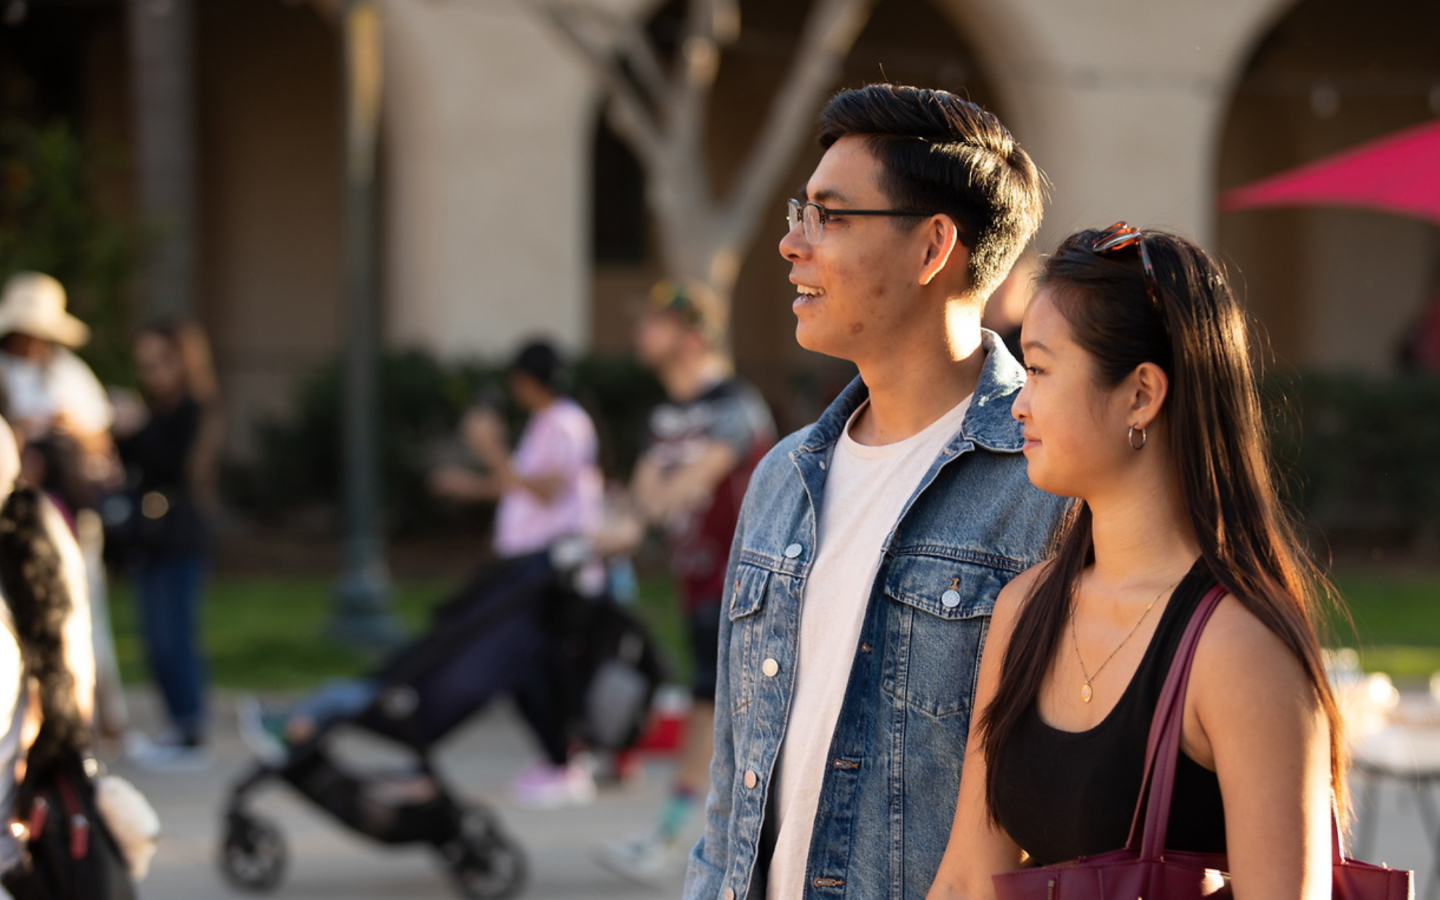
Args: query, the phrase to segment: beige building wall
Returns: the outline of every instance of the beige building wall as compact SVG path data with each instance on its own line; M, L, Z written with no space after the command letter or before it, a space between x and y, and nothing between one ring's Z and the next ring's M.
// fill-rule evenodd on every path
M1202 3L1141 3L1107 0L1076 3L1059 0L941 0L972 35L1008 124L1054 183L1038 245L1043 252L1078 227L1102 227L1122 217L1139 226L1167 228L1208 243L1213 236L1214 174L1220 124L1228 101L1232 77L1265 27L1293 0L1212 0Z
M1295 101L1235 96L1260 41L1296 12L1339 0L1231 0L1145 4L1107 0L883 0L845 69L846 87L885 77L963 91L998 112L1055 183L1038 249L1045 251L1072 229L1123 219L1193 235L1239 264L1252 305L1265 318L1281 354L1301 365L1364 366L1392 343L1392 333L1424 286L1427 254L1436 254L1433 227L1376 214L1283 211L1215 217L1216 192L1416 120L1390 107L1317 127ZM591 259L592 156L600 98L591 75L523 3L383 0L386 58L381 217L386 340L392 346L419 345L453 357L504 358L522 338L544 332L571 350L622 350L626 342L627 305L658 273L653 257L630 264L596 266ZM296 378L332 356L342 339L343 313L339 160L340 102L335 24L313 9L269 0L205 0L199 27L204 308L239 425L287 405ZM783 200L802 182L819 156L812 144L775 197L775 228L764 231L744 263L734 316L739 367L802 420L845 373L795 348L784 265L775 252ZM794 8L755 2L746 5L743 66L723 70L715 96L711 163L721 174L734 163L786 63L799 18ZM647 17L658 0L612 0ZM1356 316L1357 296L1376 314Z
M576 351L587 346L590 323L588 177L596 96L589 76L534 13L517 3L442 3L390 0L384 4L387 62L385 142L388 183L386 194L387 334L392 344L422 345L449 356L505 357L525 338L541 333Z

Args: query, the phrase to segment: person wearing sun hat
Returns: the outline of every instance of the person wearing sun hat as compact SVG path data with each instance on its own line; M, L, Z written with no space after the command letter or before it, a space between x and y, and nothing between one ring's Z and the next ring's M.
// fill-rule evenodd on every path
M95 507L102 487L116 474L113 442L110 433L115 414L107 393L91 369L73 351L90 341L90 328L67 310L67 293L59 281L47 274L32 271L11 274L0 293L0 407L21 447L22 477L55 499L72 527L83 553L95 626L95 649L99 665L98 727L105 737L118 737L126 727L128 716L119 678L109 624L103 554L103 526Z
M0 387L4 388L9 419L24 439L35 439L55 430L67 432L90 453L103 448L109 442L106 438L114 413L102 385L85 363L71 351L89 342L90 328L66 310L66 291L57 279L39 272L20 272L9 277L0 298Z

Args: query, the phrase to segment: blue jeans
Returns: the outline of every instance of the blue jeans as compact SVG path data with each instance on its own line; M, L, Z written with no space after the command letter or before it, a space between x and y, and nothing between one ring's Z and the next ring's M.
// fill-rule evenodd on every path
M199 618L204 586L209 572L209 558L197 554L148 562L139 567L136 574L136 590L139 618L149 667L160 691L172 723L186 742L202 741L205 721L205 686L208 675L200 644Z

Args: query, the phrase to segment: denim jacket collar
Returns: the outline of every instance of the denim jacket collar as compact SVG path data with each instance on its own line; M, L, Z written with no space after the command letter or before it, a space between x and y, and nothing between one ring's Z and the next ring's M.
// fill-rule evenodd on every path
M1011 414L1010 398L1024 386L1025 372L996 333L982 328L982 344L986 357L966 414L958 432L947 446L947 450L955 452L977 445L995 452L1019 453L1023 446L1023 427ZM838 441L847 422L869 395L868 388L857 375L812 426L799 449L810 452L825 451Z

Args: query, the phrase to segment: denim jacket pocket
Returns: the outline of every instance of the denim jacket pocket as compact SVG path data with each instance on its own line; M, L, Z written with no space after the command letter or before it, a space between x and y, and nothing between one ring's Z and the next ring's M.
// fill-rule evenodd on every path
M944 718L969 712L973 698L981 649L996 596L1009 575L986 565L946 557L914 555L892 564L881 588L894 606L889 630L883 687L886 693L933 718Z
M731 631L726 664L730 674L732 709L738 711L753 702L757 681L756 675L765 639L765 617L763 613L766 603L766 596L775 573L762 567L742 562L736 565L728 609Z

